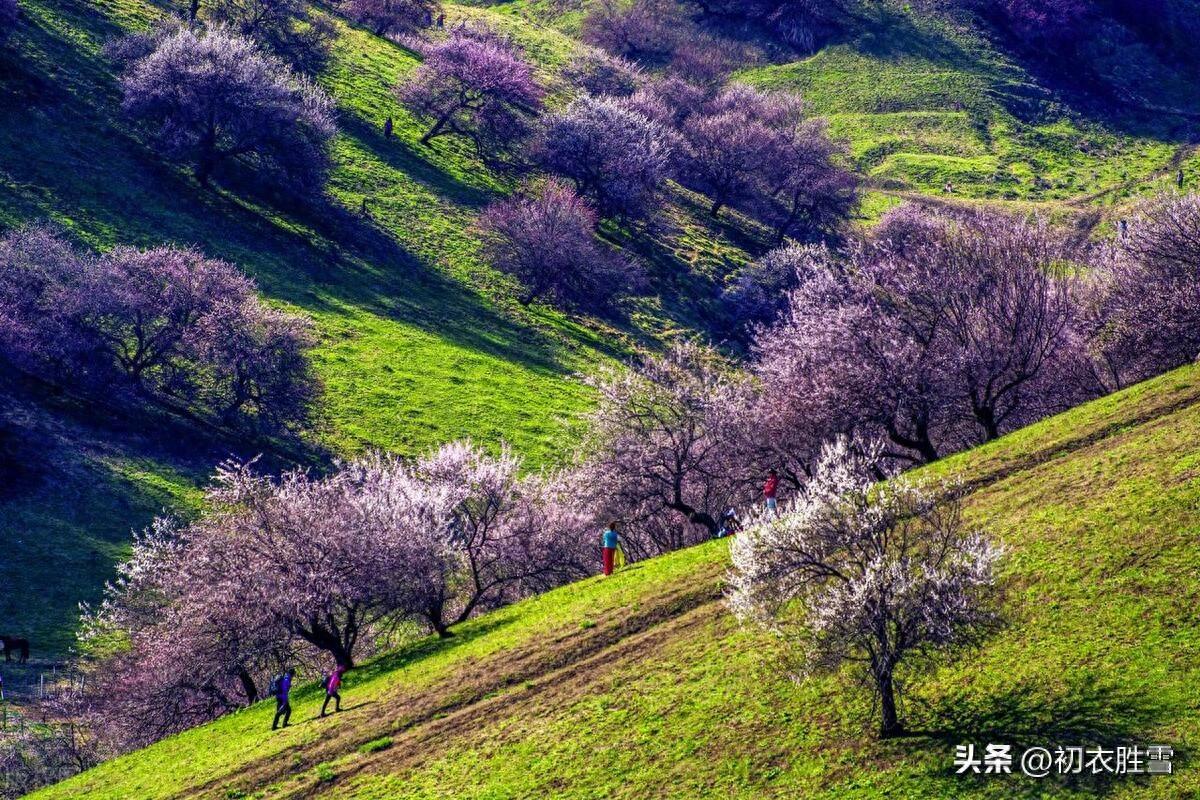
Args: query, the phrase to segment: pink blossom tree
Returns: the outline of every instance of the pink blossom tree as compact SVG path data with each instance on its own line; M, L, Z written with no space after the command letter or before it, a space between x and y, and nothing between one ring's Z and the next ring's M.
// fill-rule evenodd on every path
M697 345L679 344L659 356L648 356L634 369L608 369L593 380L599 391L600 405L590 418L591 432L586 451L590 455L577 482L596 493L591 503L598 519L619 519L634 556L653 555L717 535L721 513L747 499L751 476L746 473L728 415L749 387L713 353Z
M902 210L883 223L877 240L852 247L843 257L815 267L792 294L781 323L759 335L756 345L760 373L774 408L790 407L789 393L803 397L807 415L823 409L825 436L863 432L884 436L894 444L896 457L926 462L975 441L988 440L1066 404L1062 390L1051 378L1071 354L1069 328L1074 311L1071 274L1065 267L1071 256L1064 243L1043 225L983 213L953 218L929 217L917 210ZM902 244L889 239L891 230L904 231Z
M309 324L302 318L265 306L256 294L254 284L231 264L207 258L196 250L161 247L148 250L120 247L99 258L76 250L60 235L44 227L18 231L0 241L0 356L26 372L70 389L111 399L119 392L178 411L198 412L216 422L232 425L248 424L266 431L281 431L305 423L321 390L307 357L314 343Z
M1083 305L1083 331L1098 382L1107 390L1114 390L1192 361L1200 352L1200 195L1156 197L1141 207L1125 238L1104 249L1089 280Z
M880 445L856 445L843 438L827 447L814 473L779 517L765 517L738 536L731 545L730 607L742 621L768 629L780 636L800 664L801 674L835 670L847 662L865 672L880 703L880 735L887 738L903 732L896 701L897 680L931 663L938 654L975 643L998 619L997 568L1004 550L984 533L964 525L959 490L954 485L929 485L897 477L882 485L874 482L884 452Z
M545 121L540 150L542 164L547 170L571 180L579 194L593 201L602 215L636 217L645 213L655 200L657 192L668 175L673 149L672 137L666 127L642 115L631 102L613 98L582 96L562 112L550 115Z
M92 257L78 250L60 233L49 227L37 226L17 230L0 239L0 357L24 371L52 379L69 374L87 349L87 343L81 338L66 309L73 304L73 285L80 275L90 270Z
M157 147L169 158L192 163L196 179L206 187L218 166L235 160L252 166L263 178L296 190L320 190L328 168L328 143L337 131L333 103L320 89L273 57L260 52L252 42L219 27L200 34L183 27L154 41L152 51L129 62L122 78L124 112L145 126Z
M187 525L161 521L140 537L99 607L86 613L82 643L97 664L81 711L121 748L140 745L255 701L272 669L331 658L348 669L373 648L377 638L402 621L422 621L441 636L474 613L587 574L591 567L584 555L585 529L592 521L566 500L558 475L520 475L521 462L506 451L494 458L466 442L445 446L415 463L377 454L356 460L324 478L293 470L275 479L255 473L251 462L222 464L201 516Z
M768 251L765 255L746 266L723 293L723 300L731 324L737 327L770 324L787 305L789 293L801 280L811 272L813 263L821 263L829 257L827 252L823 247L790 243Z
M800 125L784 143L778 159L774 163L767 180L767 191L752 199L752 212L774 229L776 241L781 244L788 235L808 240L837 234L859 202L859 180L843 163L847 152L846 143L831 139L825 120L809 119Z
M550 499L536 478L522 479L519 475L521 462L505 449L496 459L466 441L444 446L415 464L414 474L448 498L448 512L443 527L428 529L438 535L421 546L431 555L420 582L426 601L419 611L438 635L447 636L450 627L469 618L476 610L492 608L523 595L530 585L546 586L580 576L578 558L566 557L574 551L570 542L580 537L580 519L549 512L550 506L536 503Z
M763 191L766 176L775 169L801 120L801 104L798 96L785 94L771 95L741 84L733 84L693 111L682 125L681 132L686 143L682 156L684 182L707 195L712 200L710 212L715 217L726 204L739 205Z
M414 33L433 24L434 19L441 9L440 3L435 0L347 0L344 6L344 13L353 21L370 29L378 36L392 36Z
M586 41L616 55L627 58L660 61L670 56L681 41L680 28L687 21L678 5L670 0L635 0L631 3L623 3L616 0L602 0L584 19L583 36Z
M494 267L517 278L524 288L519 300L525 305L544 297L573 306L599 306L629 284L631 271L627 263L598 242L595 235L596 215L589 205L564 183L552 178L539 187L495 203L486 209L478 223L484 243L485 257Z
M457 28L445 40L432 46L423 64L395 89L402 104L432 124L419 141L427 145L435 138L448 135L463 136L473 142L482 159L492 159L521 140L529 130L527 117L540 109L543 92L534 77L530 66L516 46L500 35L487 29Z
M632 95L646 80L645 74L636 64L598 49L586 49L563 68L563 76L570 84L588 94L618 97L626 97Z
M106 588L104 601L96 608L85 608L79 646L94 666L88 670L87 690L78 700L74 712L102 737L105 745L119 751L141 746L255 702L270 670L295 653L286 636L260 608L240 606L237 595L205 586L202 591L191 580L217 580L220 569L236 575L248 571L241 563L249 556L244 550L216 550L195 539L169 520L157 520L152 527L135 538L131 557L118 566L118 578Z
M254 283L229 263L204 257L197 251L165 247L143 251L120 247L97 260L75 291L72 316L76 326L95 346L94 352L145 395L197 405L227 423L246 421L268 429L281 429L305 421L320 390L306 354L315 343L306 320L264 306L255 293Z

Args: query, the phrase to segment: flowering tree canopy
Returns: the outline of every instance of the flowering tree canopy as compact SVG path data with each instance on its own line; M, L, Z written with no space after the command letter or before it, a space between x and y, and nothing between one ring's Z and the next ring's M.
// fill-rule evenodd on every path
M1110 391L1184 364L1200 356L1200 195L1162 196L1145 204L1129 228L1128 234L1098 257L1084 303L1082 328L1101 386Z
M1064 266L1070 256L1063 242L1043 225L982 213L950 218L906 208L883 222L876 240L851 247L844 257L813 268L791 295L781 322L757 336L758 368L772 406L786 410L802 402L806 418L818 413L825 436L865 431L891 440L897 457L927 462L971 442L996 438L1002 432L1062 406L1067 388L1051 378L1070 355L1068 330L1073 311L1071 274Z
M251 41L219 27L200 34L183 28L160 38L146 55L130 61L122 78L123 108L131 117L145 124L158 148L169 158L190 162L200 183L206 186L218 165L234 160L249 164L268 180L298 190L317 190L323 183L328 167L327 143L337 131L331 99L305 77L294 74L284 63L259 51Z
M653 61L661 60L671 54L680 43L679 27L685 20L678 5L670 0L635 0L631 3L623 3L616 0L603 0L593 8L584 21L583 34L585 40L618 56Z
M581 484L594 487L597 516L620 521L635 556L654 555L716 535L722 512L745 499L748 479L730 432L729 410L737 407L748 387L715 354L697 345L679 344L660 356L648 356L634 369L611 369L595 379L601 402L591 419L592 437L587 451L590 455Z
M767 324L773 321L787 304L789 293L801 279L810 273L813 263L820 263L828 258L828 252L818 246L790 243L774 249L750 264L739 273L736 279L722 294L730 322L739 326Z
M586 49L563 69L563 77L572 85L591 95L606 95L616 97L626 97L632 95L645 81L645 74L636 64L598 49Z
M471 140L482 158L488 159L520 140L528 131L527 114L536 113L540 107L543 91L534 78L531 67L515 45L498 34L485 29L457 28L445 40L432 46L424 62L395 90L401 102L432 124L420 140L425 145L438 136L459 135Z
M202 515L186 526L162 520L139 538L100 607L86 613L82 643L97 660L84 711L109 738L122 747L144 744L256 700L267 677L280 666L329 658L347 668L372 649L378 636L407 621L423 623L441 635L474 613L588 574L593 569L584 529L591 523L565 497L557 475L520 476L520 462L506 451L493 458L467 442L448 445L413 463L378 454L361 458L322 478L294 470L274 479L255 473L253 463L226 463L219 470Z
M877 485L874 476L881 462L882 448L841 439L827 447L813 475L778 517L763 518L739 535L731 545L730 606L739 618L777 633L798 658L802 671L832 670L849 661L862 667L881 703L880 735L893 737L902 731L896 701L898 672L943 649L971 643L996 620L996 568L1003 551L982 532L968 528L962 520L958 493L952 485L923 485L899 477Z
M564 111L549 116L545 123L541 147L541 160L545 168L572 181L580 194L594 201L601 215L640 216L650 207L660 186L667 176L672 150L671 136L665 127L643 115L628 101L614 98L585 96L576 100Z
M797 95L764 93L745 85L735 83L692 112L684 122L681 131L685 140L683 178L688 184L709 196L712 202L710 211L715 217L725 205L742 203L764 189L765 177L776 169L801 120L801 102Z
M524 287L520 300L527 304L538 298L549 297L561 303L578 306L599 305L629 284L629 264L600 244L594 235L596 219L591 207L567 185L552 178L530 194L511 197L490 205L478 222L483 235L485 255L493 266L516 277Z
M162 247L144 251L122 247L100 257L78 252L59 235L44 227L13 233L0 242L0 355L25 371L83 392L103 392L109 401L125 387L131 396L204 412L222 423L275 431L305 423L320 389L306 357L314 342L306 320L263 305L252 282L229 263L207 258L195 250Z

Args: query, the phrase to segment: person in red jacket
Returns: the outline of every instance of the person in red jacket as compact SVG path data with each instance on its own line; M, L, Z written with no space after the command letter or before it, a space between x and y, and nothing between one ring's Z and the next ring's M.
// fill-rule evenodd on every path
M778 472L774 469L769 469L768 476L763 488L763 493L765 500L767 510L773 514L777 514L777 494L779 483Z

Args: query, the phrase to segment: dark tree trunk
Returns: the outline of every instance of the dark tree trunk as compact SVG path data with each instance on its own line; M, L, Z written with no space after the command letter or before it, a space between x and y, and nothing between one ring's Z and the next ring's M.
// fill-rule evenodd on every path
M258 699L259 695L252 676L247 672L245 668L239 668L238 677L247 699L247 705L253 705Z
M314 646L329 653L334 657L336 664L348 670L354 667L353 655L350 648L336 632L319 624L314 624L306 630L302 629L298 631L300 636Z
M717 218L720 212L724 205L724 202L720 200L714 200L710 208L710 214L713 218Z
M992 441L1000 437L999 424L997 421L994 409L988 405L983 407L976 408L974 412L976 419L984 431L985 441Z
M189 23L193 23L197 20L200 4L200 0L190 0L188 14L188 19Z
M877 684L881 702L881 713L880 734L881 738L892 738L902 734L903 730L898 718L893 677L889 669L876 676Z
M437 602L429 607L425 614L430 623L432 628L439 638L448 638L453 635L449 628L449 624L445 618L445 611L444 602Z
M432 128L421 137L420 142L423 145L428 145L432 139L441 134L444 128L449 121L456 108L445 114L436 121Z

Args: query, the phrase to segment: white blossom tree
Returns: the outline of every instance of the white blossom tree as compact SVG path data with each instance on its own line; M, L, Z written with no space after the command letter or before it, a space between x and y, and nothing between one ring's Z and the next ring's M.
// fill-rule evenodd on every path
M889 737L903 733L897 709L897 673L902 663L910 672L946 649L973 643L997 621L995 598L997 564L1004 550L982 532L968 527L962 519L959 489L953 484L925 484L901 477L879 484L871 477L881 461L883 446L840 438L825 448L814 474L778 518L761 519L733 542L728 603L742 621L761 626L778 635L798 661L801 675L832 670L847 662L861 666L880 703L880 736Z

